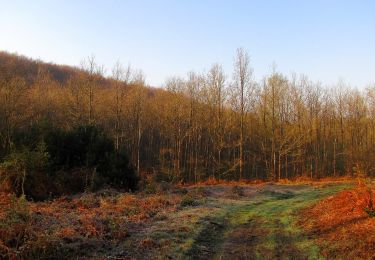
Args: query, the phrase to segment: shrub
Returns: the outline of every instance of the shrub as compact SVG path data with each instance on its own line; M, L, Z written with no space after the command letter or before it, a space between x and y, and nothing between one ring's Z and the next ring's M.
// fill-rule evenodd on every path
M47 151L44 143L41 143L36 150L30 150L26 148L19 150L14 150L6 157L4 161L0 166L1 169L0 174L0 181L4 183L4 182L8 182L12 187L14 192L19 195L25 195L30 190L25 190L26 185L30 188L28 184L28 178L33 176L33 173L44 171L47 169L49 162L49 155Z
M7 248L7 256L12 257L16 256L17 252L29 239L31 227L31 219L29 210L26 199L23 195L19 198L13 195L10 199L10 203L8 207L5 211L5 216L1 219L0 224L0 241L3 246ZM0 252L4 254L2 251L1 249Z
M50 197L97 189L107 186L128 190L137 190L138 179L132 167L124 150L115 150L113 142L99 127L91 125L80 126L70 130L62 130L44 126L34 126L23 131L18 131L15 137L14 150L8 154L0 165L0 182L8 184L13 192L19 194L25 194L29 197L38 200L42 200Z
M87 209L92 208L98 208L100 205L100 198L96 196L92 193L83 193L78 202L79 205Z
M144 191L147 194L155 194L159 192L159 187L157 183L155 182L148 182L145 184Z
M196 197L197 196L202 197L206 197L211 195L211 193L207 188L203 187L197 187L197 188L193 190Z
M180 203L180 207L199 206L199 202L195 199L194 198L189 196L185 196L185 198L184 196Z
M240 196L244 196L245 194L244 195L244 191L243 187L239 186L233 186L232 190L230 191L235 195Z
M103 170L102 177L106 178L107 182L110 186L118 188L122 188L133 191L138 189L138 183L139 179L129 161L125 151L121 149L121 150L112 153L112 155L109 161L109 169Z
M137 185L138 179L133 169L130 164L125 151L120 149L117 152L114 148L113 141L108 137L104 133L101 129L95 126L81 126L67 132L55 131L49 134L48 141L48 145L55 168L62 168L70 170L77 168L84 168L91 169L90 175L85 177L90 181L85 185L89 185L91 188L104 186L102 184L107 184L113 187L133 190L137 189Z
M371 217L375 217L375 207L373 199L374 195L373 197L373 192L371 188L368 188L368 195L369 199L368 206L369 207L365 208L365 212Z
M364 209L367 214L371 217L375 217L375 209L367 208L365 209Z

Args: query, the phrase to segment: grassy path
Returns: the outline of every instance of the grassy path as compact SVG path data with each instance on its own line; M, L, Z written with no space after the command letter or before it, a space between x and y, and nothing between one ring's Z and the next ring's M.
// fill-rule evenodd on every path
M223 205L222 209L219 213L204 219L204 225L186 252L184 258L201 259L322 259L319 253L319 249L303 232L297 225L298 214L298 210L308 206L319 200L331 195L343 189L348 188L348 185L332 185L316 188L309 186L292 186L282 185L260 191L250 198L227 205Z

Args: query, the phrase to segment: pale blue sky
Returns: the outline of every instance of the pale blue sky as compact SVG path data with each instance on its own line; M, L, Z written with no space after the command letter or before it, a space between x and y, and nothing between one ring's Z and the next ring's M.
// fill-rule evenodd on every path
M237 47L243 47L249 52L256 80L268 74L273 61L277 64L278 70L288 75L293 72L307 74L312 80L319 80L326 84L334 84L340 79L361 88L375 81L375 1L315 0L264 0L254 1L226 0L140 0L126 1L104 0L100 1L78 0L0 0L0 49L25 55L31 57L62 64L79 65L82 58L94 53L99 63L109 69L119 59L123 64L131 63L134 67L142 69L146 75L146 81L153 86L160 86L168 76L185 75L189 70L201 71L209 68L214 61L223 64L227 74L231 74L234 54Z

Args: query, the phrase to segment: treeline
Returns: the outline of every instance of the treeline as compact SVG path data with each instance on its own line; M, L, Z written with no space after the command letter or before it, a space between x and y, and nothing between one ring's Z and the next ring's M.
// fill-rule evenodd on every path
M207 72L201 73L190 72L185 78L174 77L167 80L164 90L146 87L142 72L116 64L107 77L103 77L104 69L96 63L94 57L86 58L79 69L56 66L8 55L15 62L0 65L0 153L3 161L17 146L17 132L27 132L32 128L47 124L49 128L68 132L83 126L97 126L112 140L114 151L125 150L136 172L141 176L151 174L169 181L198 182L211 177L219 179L288 179L302 176L313 178L362 174L374 176L375 159L375 87L360 91L341 84L329 89L302 76L286 76L274 71L258 82L253 80L249 57L242 48L236 52L233 73L227 75L220 64L215 64ZM18 73L19 68L27 68L33 66L29 73Z

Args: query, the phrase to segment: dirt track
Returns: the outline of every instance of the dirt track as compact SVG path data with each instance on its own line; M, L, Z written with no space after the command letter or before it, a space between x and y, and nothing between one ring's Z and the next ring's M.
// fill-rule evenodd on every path
M351 186L347 184L329 184L316 186L310 185L286 185L266 184L264 185L250 185L238 186L228 185L206 186L189 188L187 196L196 202L180 208L175 212L135 230L126 241L117 248L122 248L121 253L116 255L108 251L105 257L115 259L271 259L321 259L320 249L311 237L304 233L303 227L298 226L298 211L324 198L332 195L343 189Z
M196 238L194 243L187 253L187 258L210 259L312 259L320 258L319 250L315 244L304 235L296 220L298 210L310 204L335 192L342 187L332 185L325 187L315 188L303 185L298 186L280 185L266 185L262 187L243 187L243 196L234 197L229 195L232 187L216 187L208 188L212 196L222 199L226 197L236 200L226 208L226 213L220 217L214 217L208 220L206 225Z
M44 240L29 239L24 241L23 252L13 251L15 256L43 255L46 260L59 254L59 259L240 259L322 259L322 252L330 256L334 255L333 250L320 247L313 229L307 231L305 227L300 225L300 210L310 206L325 198L331 198L333 194L351 187L349 183L315 183L311 185L284 185L268 183L260 185L221 185L188 187L188 188L171 186L157 193L138 193L134 194L106 192L83 194L74 198L63 198L46 202L31 202L27 204L29 217L24 220L27 233L39 238L44 236ZM16 225L10 227L4 225L3 230L18 230ZM352 246L356 246L356 241L347 240ZM10 199L5 195L4 201ZM6 205L13 205L8 201ZM363 248L368 244L362 244Z

